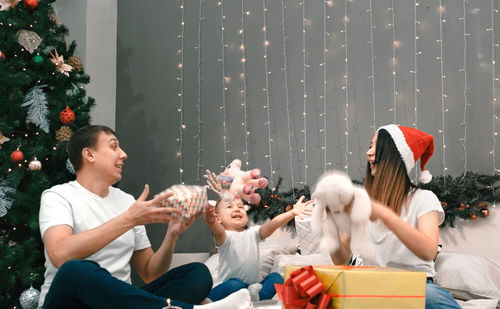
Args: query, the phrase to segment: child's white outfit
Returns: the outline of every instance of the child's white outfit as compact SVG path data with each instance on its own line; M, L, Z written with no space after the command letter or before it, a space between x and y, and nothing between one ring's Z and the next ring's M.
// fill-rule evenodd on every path
M283 283L283 277L277 273L271 273L263 279L260 276L260 267L259 242L262 241L259 234L260 224L249 228L241 232L231 231L226 231L226 238L223 244L218 247L219 253L219 276L215 286L211 291L207 297L213 301L219 300L241 289L248 288L251 284L259 283L263 286L258 293L260 300L271 299L276 293L274 286L275 282L279 284Z
M260 281L260 274L259 269L260 265L259 248L259 242L261 241L259 233L260 225L255 225L241 232L231 231L226 231L226 238L223 244L218 247L219 255L219 271L217 284L232 278L238 278L250 284Z

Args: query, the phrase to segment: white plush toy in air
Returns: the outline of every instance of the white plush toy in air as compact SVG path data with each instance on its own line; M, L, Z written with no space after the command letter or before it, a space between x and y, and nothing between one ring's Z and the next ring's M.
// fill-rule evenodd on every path
M332 253L339 248L339 234L344 233L351 235L351 247L352 251L361 254L362 257L372 257L374 253L373 245L369 239L368 232L368 225L371 212L371 204L369 195L363 187L354 185L348 175L339 171L328 171L321 176L315 186L312 195L315 204L311 221L313 231L320 236L320 250Z

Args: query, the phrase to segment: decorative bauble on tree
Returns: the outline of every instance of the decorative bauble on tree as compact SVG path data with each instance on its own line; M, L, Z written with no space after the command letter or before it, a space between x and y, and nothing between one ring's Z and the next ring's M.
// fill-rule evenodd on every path
M83 64L81 58L73 55L74 56L70 56L67 60L66 63L73 67L73 68L79 72L81 72L83 68Z
M37 0L23 0L24 4L28 9L32 11L38 7L39 1Z
M57 130L55 134L56 138L57 141L61 142L65 142L69 141L73 133L70 127L66 126L62 126L59 130Z
M8 137L4 136L2 132L0 132L0 147L1 149L1 145L6 142L10 140Z
M33 53L38 47L42 41L42 38L36 33L32 31L26 30L21 30L17 32L18 43L31 53Z
M31 286L30 288L22 292L19 298L19 300L20 304L23 309L33 309L38 307L38 304L40 293L39 291Z
M60 112L59 117L60 121L64 124L68 125L72 123L75 119L75 115L73 111L68 107L70 106L66 106L66 108Z
M20 1L21 0L0 0L0 11L7 11L11 8L15 7Z
M4 53L0 50L0 59L4 60L6 57Z
M40 55L39 54L35 55L32 59L34 65L39 66L43 64L44 60L44 58Z
M11 153L11 160L16 163L20 162L24 159L24 155L22 151L19 150L19 146L16 150Z
M32 171L36 171L41 170L42 166L42 164L35 156L34 158L28 165L29 170Z

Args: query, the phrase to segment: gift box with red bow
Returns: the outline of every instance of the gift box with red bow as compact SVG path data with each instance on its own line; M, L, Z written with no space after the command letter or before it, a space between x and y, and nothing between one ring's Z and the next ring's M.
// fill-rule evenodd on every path
M170 192L174 194L168 198L163 202L163 206L178 208L182 209L181 218L183 219L187 219L200 213L205 209L207 202L207 192L205 186L185 185L178 184L172 186L165 191Z
M422 272L407 271L402 269L355 266L310 266L306 267L294 266L285 266L285 284L275 286L279 298L282 302L285 309L323 309L330 308L353 309L368 308L372 309L383 308L425 308L426 273Z

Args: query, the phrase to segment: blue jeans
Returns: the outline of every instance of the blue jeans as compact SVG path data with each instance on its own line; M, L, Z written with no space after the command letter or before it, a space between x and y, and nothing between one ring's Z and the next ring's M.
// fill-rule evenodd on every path
M455 300L450 292L444 289L433 283L433 281L428 279L427 282L426 289L425 308L428 309L461 309L461 308Z
M237 278L232 278L218 285L211 290L207 297L214 302L224 298L233 293L241 289L248 288L249 284L248 284ZM262 284L262 288L259 293L260 300L271 299L276 293L274 285L275 283L282 284L283 282L283 278L279 273L273 272L266 276L260 283Z
M137 287L113 277L106 269L100 267L97 263L87 260L70 260L62 265L58 271L45 298L43 309L78 308L106 309L111 308L162 308L166 306L166 298L172 298L171 304L188 309L192 309L194 304L198 304L205 299L212 285L212 278L206 266L201 263L192 263L180 266L171 270L142 288Z

